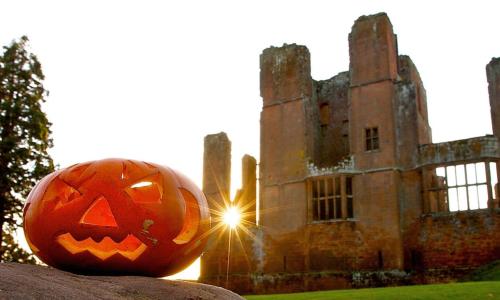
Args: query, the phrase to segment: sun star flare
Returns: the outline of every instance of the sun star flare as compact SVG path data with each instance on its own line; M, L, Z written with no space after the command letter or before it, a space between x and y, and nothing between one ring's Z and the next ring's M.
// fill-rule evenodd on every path
M238 209L238 208L233 206L227 209L223 216L224 223L232 229L236 228L236 227L240 222L241 215Z

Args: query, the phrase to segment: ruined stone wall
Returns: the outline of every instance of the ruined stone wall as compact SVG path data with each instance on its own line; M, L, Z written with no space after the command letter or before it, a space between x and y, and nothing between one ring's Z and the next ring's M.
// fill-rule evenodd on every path
M264 50L260 61L261 95L263 99L263 106L261 114L261 148L259 169L260 173L260 223L262 227L261 241L264 255L261 259L258 268L264 273L283 272L284 259L289 268L305 271L304 267L296 262L304 261L302 248L297 245L302 238L295 234L304 227L307 221L307 193L306 189L307 163L312 154L313 136L311 132L313 125L311 118L314 113L311 109L315 93L310 73L310 57L308 49L304 46L292 45L286 45L278 48L272 47Z
M399 198L400 227L403 241L403 248L406 249L407 245L405 241L409 235L414 234L411 230L412 225L416 219L420 217L423 212L423 199L422 172L419 170L412 170L408 171L401 171L400 174ZM408 262L406 256L404 262L405 267Z
M279 48L272 47L264 50L261 56L261 95L263 99L263 108L261 114L261 125L260 184L261 214L261 224L266 227L273 228L272 234L279 234L297 230L306 223L306 188L304 179L307 174L307 160L310 143L308 129L309 121L305 112L305 107L310 106L313 94L313 85L310 73L310 55L306 47L294 45L285 45Z
M384 269L399 269L403 265L401 232L400 229L400 215L398 197L400 191L401 181L398 171L389 170L384 172L366 173L361 175L355 176L353 180L354 188L354 215L355 219L360 226L365 229L363 233L363 238L369 239L374 238L373 242L366 244L370 247L369 252L373 254L380 251L384 261L383 266Z
M404 239L410 225L422 212L422 171L414 169L418 162L419 132L428 132L428 123L419 110L419 84L420 78L413 75L412 77L409 71L406 75L404 70L408 71L409 67L401 68L402 63L400 63L400 70L403 70L403 80L396 83L395 87L394 104L394 113L396 127L395 132L397 165L399 169L400 184L398 188L398 197L401 232ZM406 63L411 62L409 58L404 60ZM425 176L432 176L432 174L425 174Z
M398 82L395 86L394 109L394 113L396 124L396 128L395 132L396 138L396 157L398 162L398 166L403 169L412 169L418 164L418 156L416 155L419 143L417 138L419 130L419 114L417 104L417 87L413 82L405 81L403 82Z
M231 236L231 243L229 246L229 233L227 230L223 231L219 231L216 255L211 255L208 260L203 253L202 257L201 274L198 282L220 286L242 294L262 293L263 289L259 282L254 280L257 275L266 273L263 268L265 264L265 260L269 255L268 249L264 249L269 243L263 239L263 228L256 226L246 225L244 230L233 230ZM211 268L217 271L207 270L204 269Z
M350 103L349 112L351 152L354 158L356 170L363 173L354 177L353 183L354 195L354 217L361 227L366 228L363 238L376 236L380 244L375 243L367 244L370 248L369 253L381 253L384 269L400 269L403 264L402 238L400 228L400 209L401 183L397 150L398 146L397 133L398 121L394 113L396 86L394 82L398 77L397 70L397 52L396 39L387 15L383 14L376 15L360 17L355 23L349 36L350 70ZM375 149L367 149L366 130L372 128L378 128L378 141L379 147Z
M362 16L356 20L349 35L350 74L351 82L351 86L357 86L384 80L397 80L397 49L396 38L392 30L392 25L389 19L385 13L381 13L376 15L366 16Z
M309 52L306 47L293 44L265 49L260 58L261 93L263 106L261 114L260 195L260 227L249 226L249 234L232 235L230 250L227 232L219 236L216 251L208 251L202 258L202 282L224 286L241 293L268 293L356 287L382 286L406 283L436 282L450 280L477 266L500 258L500 211L496 209L455 213L423 214L429 210L423 198L426 183L438 180L433 167L436 159L440 159L448 146L434 145L428 120L426 92L417 69L408 56L398 56L397 42L387 15L381 14L360 17L353 26L349 38L350 69L327 80L315 81L311 78ZM322 176L340 176L352 177L354 217L341 219L312 221L307 182ZM500 98L500 60L493 59L487 68L494 132L499 135ZM498 142L487 136L476 143L459 146L458 157L467 160L474 153L494 148ZM378 127L379 149L367 149L365 129ZM224 192L214 193L214 177L204 184L204 191L221 199ZM246 193L256 179L244 175L243 186L236 198ZM226 163L220 163L221 180L228 184ZM246 170L251 173L257 162L247 160ZM338 167L345 155L350 157L348 167ZM224 145L221 160L226 161L227 151ZM206 142L207 149L219 149L211 144ZM213 159L214 155L206 155L205 160ZM225 276L229 264L229 281ZM204 176L212 176L205 169Z
M207 135L204 140L203 191L208 201L209 207L211 211L211 224L212 228L220 228L221 219L222 213L229 199L230 187L231 153L231 143L225 132L215 134ZM200 267L201 278L207 277L213 277L218 279L219 285L225 273L224 260L224 250L223 245L227 244L227 236L222 235L220 229L212 234L201 259L201 269Z
M490 62L487 64L486 69L487 76L489 97L491 116L493 133L496 137L500 139L500 58L492 58ZM497 176L500 183L500 164L497 162L496 170ZM495 189L496 195L500 195L500 184Z
M394 114L396 122L396 126L397 155L400 167L404 169L412 169L418 164L417 157L417 149L419 145L432 143L432 138L431 129L428 120L426 92L416 66L408 56L402 55L398 57L398 72L400 76L400 81L397 81L394 100Z
M492 58L490 62L486 65L486 71L488 84L489 98L490 101L491 115L493 132L495 136L500 137L500 58Z
M363 170L397 167L398 162L396 158L396 145L395 136L396 136L393 111L393 98L395 86L392 81L380 81L372 84L354 87L350 90L351 97L350 114L350 138L351 152L355 157L356 169ZM379 149L371 151L366 151L365 136L365 129L378 127L379 145Z
M238 233L233 229L230 234L228 225L222 222L223 213L230 204L229 193L230 171L231 143L225 133L207 135L205 139L203 191L207 196L212 214L212 230L209 242L201 258L200 282L231 288L235 287L233 280L228 280L227 275L251 274L257 271L256 267L260 265L258 251L253 251L262 245L255 246L257 230L255 226L256 192L256 159L246 154L242 160L242 187L238 191L232 205L238 205L242 214L242 221L247 231ZM249 290L239 289L243 291L251 292Z
M275 293L333 289L389 286L394 285L448 282L453 281L480 266L500 258L500 209L450 213L426 214L416 219L405 238L405 266L400 268L387 268L387 253L385 249L394 247L383 231L375 235L371 225L360 222L342 221L309 225L293 234L280 236L280 240L263 239L265 259L272 259L266 263L267 267L259 271L242 268L245 264L245 256L235 251L238 258L231 258L231 266L240 265L235 269L231 268L229 286L225 285L224 278L219 284L241 293ZM233 250L244 251L248 255L250 248L246 245L244 249L233 248ZM207 282L217 284L216 280Z
M409 263L408 268L420 270L473 268L500 259L500 209L492 210L481 210L446 213L438 213L422 215L412 226L411 233L407 237L405 254Z
M245 155L242 159L242 186L237 192L234 198L234 205L236 205L240 211L241 215L241 222L247 226L256 224L256 185L257 181L256 176L256 168L257 164L255 158L249 155Z
M381 270L388 267L387 254L384 250L386 247L386 233L382 231L376 232L370 229L370 225L352 221L338 221L329 223L315 224L308 226L308 235L310 247L309 252L310 268L310 272L335 271L374 270Z
M292 233L277 235L273 234L266 228L262 228L264 234L262 242L263 242L265 256L264 257L262 273L269 274L285 273L289 272L293 273L297 273L307 272L306 259L307 240L304 237L304 227Z
M203 185L202 189L209 202L210 208L220 207L224 207L225 201L228 201L230 193L231 159L231 144L225 132L220 132L222 133L207 135L204 140L203 177Z
M432 142L432 133L428 118L426 91L423 83L418 72L417 68L409 56L403 55L398 56L398 74L400 75L401 83L406 84L410 83L413 85L414 93L414 100L413 102L416 106L416 113L415 118L417 125L417 138L411 137L419 144L427 144Z
M500 156L498 139L493 136L487 136L477 137L460 140L424 145L420 145L417 157L418 159L418 166L437 166L449 163L463 163L467 161L471 162L472 161L497 160Z
M315 165L320 168L331 167L335 166L343 159L349 155L349 142L348 135L349 129L348 110L349 72L343 72L327 80L315 81L316 93L316 108L318 112L315 122L315 151L312 160Z

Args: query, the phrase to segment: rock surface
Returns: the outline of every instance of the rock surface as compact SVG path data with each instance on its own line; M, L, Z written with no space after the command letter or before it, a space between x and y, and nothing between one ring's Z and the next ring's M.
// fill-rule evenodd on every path
M88 276L73 274L48 267L10 263L1 263L0 268L0 299L193 299L244 299L232 292L222 288L203 284L182 281L158 279L154 278L134 276Z

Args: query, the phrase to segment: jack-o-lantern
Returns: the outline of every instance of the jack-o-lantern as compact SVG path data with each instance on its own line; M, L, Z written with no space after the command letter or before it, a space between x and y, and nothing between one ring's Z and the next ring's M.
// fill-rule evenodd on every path
M172 169L154 164L137 161L120 159L107 159L74 165L48 175L37 184L30 194L24 209L24 229L26 238L32 250L43 262L58 268L83 273L124 274L134 274L152 276L164 276L180 271L194 261L201 253L207 241L207 234L210 227L210 215L206 199L201 191L189 179Z

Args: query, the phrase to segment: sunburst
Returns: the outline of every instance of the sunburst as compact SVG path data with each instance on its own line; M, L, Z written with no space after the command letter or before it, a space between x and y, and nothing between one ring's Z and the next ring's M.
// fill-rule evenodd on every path
M223 219L224 223L231 229L235 229L238 225L240 223L241 215L241 214L237 206L231 206L224 212Z

